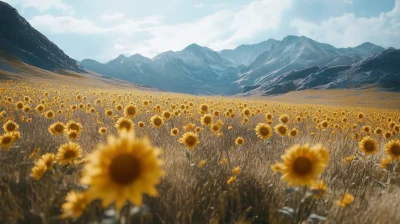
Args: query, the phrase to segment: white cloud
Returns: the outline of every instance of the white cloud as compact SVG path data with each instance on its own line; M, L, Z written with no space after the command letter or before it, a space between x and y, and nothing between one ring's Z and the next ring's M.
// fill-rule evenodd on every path
M73 8L69 5L65 3L61 0L7 0L4 2L7 2L14 5L20 5L23 9L28 8L32 8L36 9L40 12L44 12L49 10L52 9L56 9L65 12L69 12L69 13L73 12Z
M219 4L213 4L212 7L219 8L223 7L225 5L221 3L217 3Z
M239 11L225 10L220 10L210 15L194 21L171 25L162 24L162 17L157 16L153 17L149 17L139 20L134 20L120 19L117 26L106 27L84 18L77 18L70 16L61 16L57 17L49 15L43 15L34 17L30 21L33 26L40 29L55 33L96 34L108 34L114 45L104 50L110 55L118 55L118 53L138 53L151 57L168 50L180 50L192 43L196 43L205 46L218 50L225 48L232 48L270 29L277 29L281 23L282 15L292 4L292 0L258 0L244 6ZM117 16L103 16L103 19L121 18L121 15Z
M353 4L353 1L351 0L344 0L345 3L349 4Z
M103 21L116 21L124 19L125 15L122 13L112 13L110 14L104 14L100 16L100 19Z
M348 13L338 17L332 17L319 23L308 22L301 19L295 19L291 21L290 25L296 28L299 35L303 35L314 39L318 41L332 44L338 47L352 47L363 43L364 42L370 42L387 47L391 46L396 47L400 47L400 42L398 41L400 38L400 0L396 0L396 7L390 12L386 13L382 13L378 16L374 17L356 17L356 15L352 13Z
M204 4L203 3L199 3L194 5L193 4L193 8L203 8L204 6Z

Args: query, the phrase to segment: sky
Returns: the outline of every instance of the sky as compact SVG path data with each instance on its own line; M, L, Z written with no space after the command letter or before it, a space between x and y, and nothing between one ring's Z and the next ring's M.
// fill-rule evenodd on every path
M193 43L208 47L214 50L232 49L242 44L253 44L272 38L279 40L288 35L306 36L320 42L328 43L336 47L354 47L365 42L371 42L380 46L400 48L400 0L242 0L100 0L0 0L8 3L17 9L20 14L36 29L57 45L67 54L74 59L81 60L89 58L105 63L121 54L129 55L138 53L148 57L153 57L160 53L170 50L178 51Z

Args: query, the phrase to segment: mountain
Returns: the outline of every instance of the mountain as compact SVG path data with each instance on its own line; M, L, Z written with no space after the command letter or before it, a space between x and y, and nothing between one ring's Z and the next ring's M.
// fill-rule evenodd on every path
M268 41L264 41L260 43L251 45L241 45L236 48L232 50L231 49L225 50L218 52L222 58L231 62L235 64L242 64L247 66L248 65L261 54L266 51L269 51L274 44L278 42L277 40L271 39L266 40Z
M85 68L92 71L112 77L141 84L168 91L189 93L196 94L236 94L239 90L235 82L238 71L238 67L230 62L221 58L218 53L208 48L200 46L196 44L192 44L178 52L168 51L160 54L151 59L137 54L128 58L122 55L104 64L88 59L82 61L81 65Z
M384 88L391 91L400 91L400 50L394 49L389 49L382 52L378 53L351 65L346 65L323 67L313 66L288 72L252 88L247 88L247 94L262 94L266 95L286 93L292 91L311 89L353 88L368 87L377 87Z
M69 70L77 72L86 72L75 60L71 58L43 35L35 29L12 7L6 3L0 1L0 53L5 54L12 55L27 64L51 71L65 70Z
M237 83L242 86L253 86L275 78L287 72L298 69L313 66L318 66L323 67L339 65L351 65L374 53L378 52L384 49L372 44L364 44L354 48L338 49L328 44L320 43L307 37L287 36L283 40L276 43L272 46L270 50L265 52L260 55L248 66L241 70Z

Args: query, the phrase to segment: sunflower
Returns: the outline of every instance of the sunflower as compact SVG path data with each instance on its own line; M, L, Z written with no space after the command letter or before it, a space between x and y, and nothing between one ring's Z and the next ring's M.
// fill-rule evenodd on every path
M108 206L115 201L117 209L121 209L124 204L127 200L138 206L142 206L142 193L157 197L158 193L155 187L160 181L160 178L165 174L161 167L162 162L159 158L160 152L158 148L153 147L147 138L141 139L135 138L133 132L122 132L118 139L113 136L109 137L106 145L99 145L95 151L87 157L88 160L84 167L82 174L81 183L90 186L89 190L91 195L102 200L103 208Z
M107 132L107 128L105 127L100 127L98 131L101 135L105 135Z
M19 129L19 125L13 121L11 120L10 120L6 122L3 126L4 131L9 132L17 131Z
M45 116L47 119L51 119L55 117L55 114L53 110L50 110L45 112Z
M391 157L395 160L400 160L400 140L392 140L385 144L385 153Z
M387 139L391 138L392 134L390 131L386 131L383 136L384 136L385 139Z
M15 141L16 140L14 135L13 132L10 132L6 133L2 135L0 135L0 148L3 149L9 150L13 145Z
M189 131L195 128L195 125L192 123L188 123L185 127L184 125L184 130L187 131Z
M219 162L220 165L226 165L228 162L226 158L222 158Z
M180 143L185 145L188 148L193 150L200 142L197 134L192 132L187 132L183 134L183 135L179 140Z
M327 185L321 180L314 183L312 184L310 188L311 192L316 199L320 199L321 198L325 195L327 194Z
M382 128L378 127L376 129L375 127L374 133L377 135L382 135L383 133L383 132Z
M279 124L274 127L276 133L280 136L284 136L288 135L288 127L286 125L282 124Z
M201 119L201 124L205 126L210 126L212 124L213 120L213 116L210 114L206 114L202 116Z
M236 166L238 167L234 167L232 170L232 173L236 175L239 175L241 172L241 170L239 166Z
M153 115L155 116L151 117L151 120L150 118L152 126L156 128L160 128L164 123L163 119L161 119L163 118L157 115Z
M322 144L318 144L314 146L310 149L317 151L320 156L320 158L321 158L323 162L327 164L329 160L329 152L327 148L325 148Z
M236 176L232 176L228 178L230 179L227 180L227 184L229 184L229 185L237 181L235 180L237 179Z
M74 142L69 142L65 144L64 144L59 147L58 152L56 156L57 161L61 164L67 164L71 163L76 159L80 157L82 157L82 150L79 144Z
M200 127L196 127L195 130L196 133L200 133L202 129Z
M309 186L314 183L319 176L324 170L327 164L325 160L321 156L320 151L313 149L311 149L309 145L305 144L306 145L295 145L290 148L286 150L285 154L281 156L283 163L282 179L287 182L292 186Z
M271 121L273 119L273 115L271 113L267 113L266 115L265 113L265 117L267 121Z
M170 135L173 136L177 136L179 133L179 129L177 128L173 128L172 130L171 128Z
M110 116L109 117L113 116L114 112L113 114L113 110L109 109L105 111L106 116Z
M77 131L73 130L69 130L65 132L67 138L72 141L77 139L79 137L79 133Z
M255 130L258 137L265 140L265 139L269 139L272 135L272 128L268 125L264 123L260 123L256 126Z
M31 175L34 179L39 180L46 171L47 169L46 162L41 159L39 159L35 164L31 171Z
M24 106L23 111L25 112L23 113L28 113L31 109L31 107L29 106Z
M284 114L279 117L279 121L283 124L287 124L289 121L289 116L286 114Z
M48 130L51 134L56 136L61 135L63 134L65 129L65 125L64 124L60 122L57 122L49 126Z
M235 144L240 146L244 144L244 139L241 137L237 137L235 141Z
M134 126L133 122L129 119L124 117L122 117L118 119L115 125L115 126L119 133L124 132L122 131L127 131L129 132L134 130Z
M78 122L72 121L72 120L68 122L65 127L66 127L66 131L71 130L73 130L77 132L78 133L80 133L82 130L82 124L81 124Z
M347 157L344 159L344 161L347 165L348 164L350 163L357 158L356 156L352 155Z
M55 162L55 155L52 153L47 153L43 155L42 155L40 159L46 164L47 169L51 169L53 165Z
M341 207L345 207L352 203L354 200L354 196L352 194L348 193L346 193L341 200L337 200L336 203L337 205Z
M21 101L20 101L15 104L15 105L17 109L18 110L22 110L24 106L24 103Z
M86 193L78 193L74 191L70 191L67 195L66 197L66 201L62 206L62 212L61 218L65 219L66 218L70 217L76 219L80 217L87 206L90 202L90 200Z
M132 104L129 105L124 108L124 116L129 118L134 119L136 116L138 112L138 110L136 106Z
M381 158L379 165L382 169L388 169L389 167L389 165L391 165L393 161L392 157L388 156L388 157Z
M299 132L297 128L294 128L290 130L289 134L290 138L291 136L292 138L297 136Z
M371 131L371 127L366 125L362 127L361 130L367 134L369 134Z
M378 144L375 140L368 136L366 136L359 142L358 147L360 151L364 152L366 156L371 155L372 155L378 152L379 149Z
M197 165L198 168L201 168L205 166L207 161L205 160L201 160Z
M199 110L200 108L200 112L202 113L206 113L209 109L209 106L206 104L201 104Z
M169 111L164 111L162 114L163 118L166 120L167 120L171 119L172 115Z
M141 122L138 122L138 127L140 128L144 128L145 127L145 123L143 121L139 121Z
M37 105L35 109L39 112L42 112L44 109L44 105L40 104L38 105Z
M211 125L211 130L216 134L220 133L221 128L222 126L216 123Z

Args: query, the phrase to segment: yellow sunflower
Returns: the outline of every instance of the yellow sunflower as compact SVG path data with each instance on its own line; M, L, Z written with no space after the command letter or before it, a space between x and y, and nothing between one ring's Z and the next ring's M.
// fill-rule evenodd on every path
M53 135L58 136L63 134L65 129L65 125L64 124L60 122L57 122L49 126L48 131Z
M134 119L136 116L138 112L138 110L136 106L132 104L129 105L124 108L124 116L129 118Z
M124 132L122 131L127 131L129 132L134 130L134 126L133 122L129 119L124 117L122 117L118 119L115 125L115 126L119 133Z
M106 145L99 145L95 151L87 157L88 160L84 167L81 180L82 184L90 185L89 191L91 195L102 200L103 207L106 207L115 201L117 209L121 209L124 204L127 200L139 207L142 205L142 193L152 196L157 196L158 193L155 187L159 182L164 173L161 168L162 162L159 158L160 150L152 146L147 138L141 139L135 138L133 132L122 132L118 139L113 136L109 137Z
M45 112L45 116L47 119L51 119L55 117L56 114L55 114L53 110L50 110Z
M67 195L66 197L66 201L62 206L62 212L61 218L65 219L70 217L76 219L80 217L87 206L90 202L90 200L88 196L85 192L83 193L78 193L74 191L70 191Z
M210 126L212 124L213 120L213 116L210 114L206 114L202 116L201 119L201 124L205 126Z
M379 148L378 144L375 140L368 136L366 136L359 142L358 147L360 151L364 152L364 153L366 156L375 154L378 152Z
M15 141L15 137L13 133L14 132L10 132L6 133L2 135L0 135L0 148L2 149L9 150L13 145Z
M55 155L52 153L47 153L43 155L42 155L40 159L46 164L47 169L51 169L53 165L55 162Z
M255 130L258 137L265 140L265 139L269 139L272 135L272 128L268 125L264 123L260 123L256 126Z
M145 127L145 123L143 121L139 121L141 122L138 122L138 127L140 128L144 128Z
M81 133L82 129L82 124L81 124L78 122L72 121L72 120L68 122L65 127L66 129L66 131L71 130L73 130L79 133Z
M107 128L105 127L100 127L98 131L101 135L105 135L107 132Z
M314 183L318 179L319 175L323 172L327 164L321 156L320 152L317 150L311 149L309 145L305 144L306 145L295 145L288 149L281 157L283 161L282 164L283 164L282 179L287 182L292 186L309 186Z
M286 125L282 124L279 124L274 127L276 133L280 136L284 136L288 135L288 127Z
M348 193L346 193L341 200L337 200L336 203L337 205L341 207L345 207L352 203L354 200L354 196L352 194Z
M284 114L279 117L279 121L283 124L287 124L289 121L289 116L286 114Z
M289 136L293 138L297 136L299 132L297 128L293 128L291 131L290 129Z
M316 199L320 199L321 198L325 195L327 194L327 188L328 188L326 184L321 180L314 183L312 184L310 188L311 192Z
M391 157L395 160L400 160L400 140L392 140L385 144L385 153Z
M200 142L197 134L192 132L187 132L183 134L183 135L179 140L180 143L185 145L188 148L193 150Z
M82 157L82 150L79 144L74 142L69 142L65 144L64 144L59 147L58 152L56 156L58 163L63 164L67 164L71 163L76 159L80 157Z
M73 141L77 139L78 139L79 135L79 133L77 131L73 130L69 130L65 132L66 136L69 140Z
M155 116L151 117L151 120L150 118L152 126L156 128L160 128L164 123L164 120L162 119L163 118L157 115L153 115Z
M44 161L40 159L35 163L35 164L31 171L31 175L34 179L39 180L46 171L47 169L47 167Z
M240 146L244 144L244 139L241 137L237 137L235 141L235 144Z
M177 128L173 128L172 130L171 128L170 135L173 136L177 136L179 133L179 129Z
M169 111L164 111L162 114L163 118L166 120L167 120L171 119L172 115Z
M13 121L11 120L10 120L6 122L3 126L4 131L6 132L10 132L17 131L19 129L19 125Z

